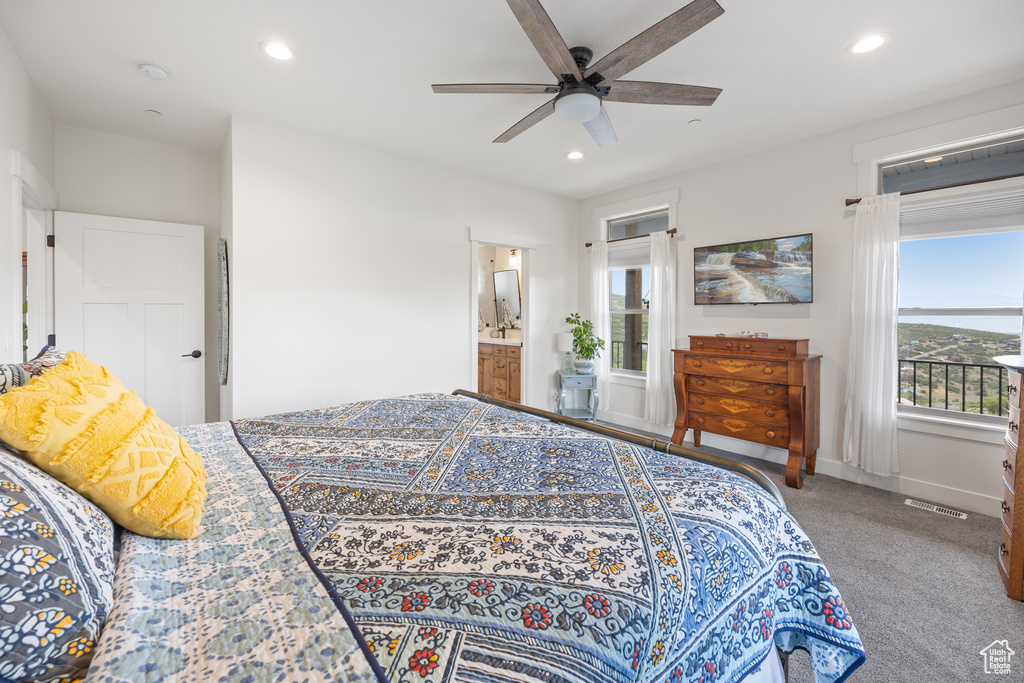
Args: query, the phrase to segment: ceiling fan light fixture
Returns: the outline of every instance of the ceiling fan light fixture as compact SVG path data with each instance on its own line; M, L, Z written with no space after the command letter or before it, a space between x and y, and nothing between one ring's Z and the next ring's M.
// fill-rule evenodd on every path
M584 123L592 120L601 113L601 98L593 92L581 89L578 90L565 90L557 96L554 102L555 116L561 120L573 123Z

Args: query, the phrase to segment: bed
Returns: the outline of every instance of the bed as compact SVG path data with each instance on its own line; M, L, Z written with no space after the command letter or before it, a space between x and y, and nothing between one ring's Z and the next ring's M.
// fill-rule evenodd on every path
M108 609L91 650L88 681L560 681L586 683L627 681L698 682L779 679L778 651L807 650L818 682L844 681L866 657L855 626L813 545L769 489L733 472L465 396L425 394L178 429L204 461L207 491L202 536L185 542L123 534Z

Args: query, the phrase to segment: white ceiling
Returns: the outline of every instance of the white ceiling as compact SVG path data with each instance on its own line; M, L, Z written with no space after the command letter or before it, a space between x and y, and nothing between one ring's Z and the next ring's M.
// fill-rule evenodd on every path
M0 0L0 22L57 123L218 152L231 114L323 134L571 198L583 198L623 186L827 132L862 121L1024 77L1024 0L999 0L719 0L726 14L625 77L724 88L712 108L605 103L620 142L599 150L582 127L550 117L507 144L490 141L545 101L540 95L433 94L430 84L486 82L542 83L555 82L504 0ZM594 50L594 61L685 4L685 0L541 0L568 46L585 45ZM892 34L891 42L872 54L849 55L845 48L861 35L881 31ZM269 38L286 41L298 52L291 62L277 62L260 53L258 45ZM137 68L141 62L154 62L170 72L167 81L148 80ZM563 155L574 148L587 152L583 161L569 162ZM145 109L161 110L162 117L145 116Z

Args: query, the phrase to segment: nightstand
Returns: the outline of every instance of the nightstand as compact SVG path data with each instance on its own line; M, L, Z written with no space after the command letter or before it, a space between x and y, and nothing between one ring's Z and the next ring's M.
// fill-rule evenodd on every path
M580 374L566 373L559 371L560 389L558 412L564 416L593 422L595 420L599 399L597 388L597 376L593 374ZM586 391L585 408L566 408L566 397L568 391Z

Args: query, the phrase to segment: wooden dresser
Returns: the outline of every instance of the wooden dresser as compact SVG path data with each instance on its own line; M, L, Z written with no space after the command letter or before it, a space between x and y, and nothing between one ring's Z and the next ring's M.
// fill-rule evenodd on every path
M521 346L480 342L478 346L478 392L484 394L519 403L521 399Z
M1022 400L1022 374L1024 370L1024 356L1004 356L993 359L1009 370L1008 383L1009 414L1005 440L1005 458L1003 462L1003 477L1002 526L998 560L999 572L1006 586L1008 596L1016 600L1024 600L1024 496L1021 503L1015 503L1015 492L1024 490L1024 456L1020 453L1019 440Z
M681 444L688 429L694 429L694 444L699 447L701 431L705 431L789 450L785 481L789 487L801 488L803 483L801 471L804 459L808 476L814 474L815 460L820 438L819 417L820 355L808 355L808 340L705 336L690 335L690 350L674 350L674 383L677 405L677 414L672 442Z

